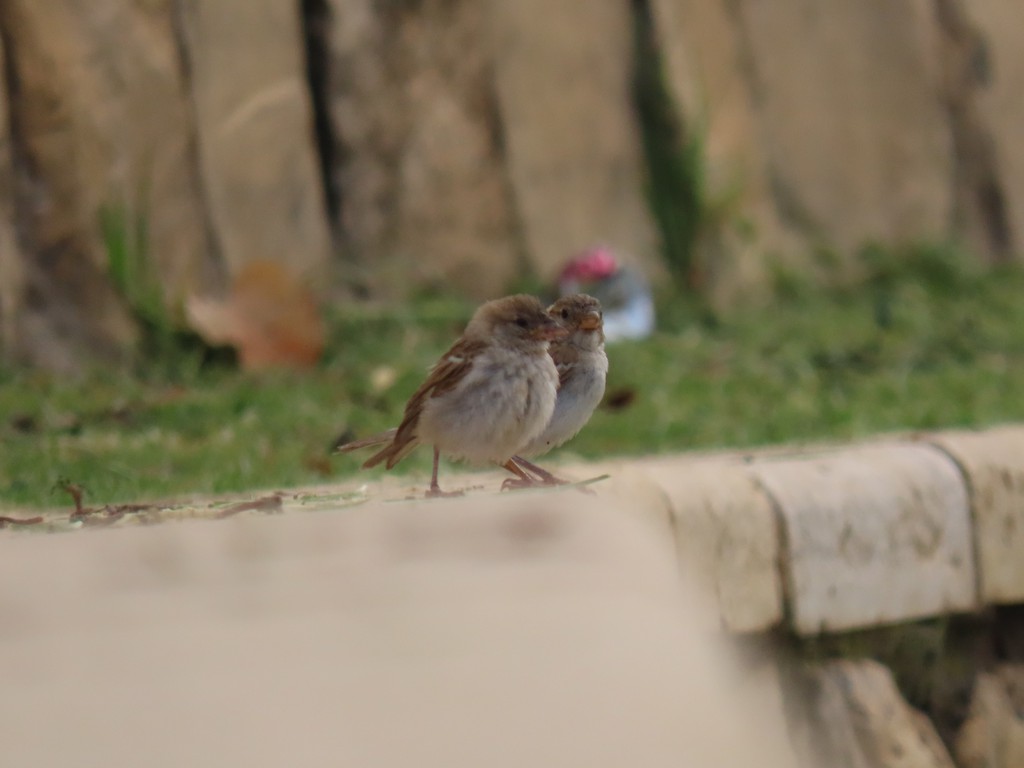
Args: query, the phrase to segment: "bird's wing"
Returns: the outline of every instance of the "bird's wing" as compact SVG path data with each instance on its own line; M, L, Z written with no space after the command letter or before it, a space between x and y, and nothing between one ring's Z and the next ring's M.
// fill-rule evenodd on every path
M371 467L385 460L388 470L394 466L418 444L417 427L424 407L428 400L454 390L472 368L475 360L487 346L486 342L461 338L447 351L433 368L428 377L412 396L406 406L402 422L397 429L390 444L365 462L363 467Z
M571 345L562 343L563 344L552 344L549 351L559 376L559 382L558 387L560 391L573 375L579 361L579 353Z

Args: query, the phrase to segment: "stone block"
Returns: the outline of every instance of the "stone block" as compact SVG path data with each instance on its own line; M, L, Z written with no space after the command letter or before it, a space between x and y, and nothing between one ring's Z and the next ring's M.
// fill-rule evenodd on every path
M16 325L23 298L24 267L22 262L23 256L16 237L15 220L15 188L13 174L13 150L10 132L7 79L4 60L3 43L0 39L0 359L12 356L18 342Z
M947 455L929 446L894 444L859 447L816 455L755 462L752 469L773 500L782 518L784 544L783 569L789 616L797 633L806 634L864 627L971 609L976 607L976 580L967 490L958 467Z
M847 253L872 240L887 242L945 238L951 232L955 152L942 95L941 32L932 0L837 0L825 8L813 0L794 0L781 5L742 0L736 4L735 16L744 42L742 53L758 108L762 145L767 153L773 192L781 214L811 240L821 240Z
M781 622L783 613L782 587L780 577L780 550L776 519L769 499L742 463L725 460L691 460L677 458L650 460L638 464L638 470L660 487L669 501L681 565L713 595L725 629L736 632L763 631Z
M481 299L499 296L522 274L523 262L515 217L515 203L509 187L494 87L491 52L487 42L488 4L469 1L385 4L369 0L328 0L328 104L334 131L331 174L338 191L337 215L345 244L348 277L384 296L402 296L422 286L452 288Z
M782 256L795 252L796 239L782 219L773 196L768 149L762 141L754 86L750 81L746 55L746 41L727 3L698 0L652 0L651 7L663 61L666 83L678 109L688 137L704 142L703 204L714 211L707 218L697 244L712 297L726 305L733 305L745 295L764 291L769 265L763 255L768 252Z
M634 43L629 4L567 0L554 4L539 0L490 0L488 33L492 51L498 115L502 127L508 176L522 228L522 238L527 258L541 279L552 280L568 257L594 242L605 242L649 273L659 270L656 235L644 194L641 135L633 117L632 94Z
M967 717L956 737L955 748L958 764L962 768L1015 768L1024 765L1024 665L1002 665L993 671L980 673L976 681Z
M1002 194L1003 211L993 210L984 211L990 215L1005 214L1009 239L1005 245L1010 252L1020 254L1024 249L1024 148L1020 140L1020 127L1024 122L1024 107L1019 96L1024 86L1024 57L1021 53L1018 31L1021 23L1020 7L1006 0L973 0L968 3L960 3L964 14L976 28L979 35L978 48L970 52L969 70L975 77L978 117L985 133L992 143L994 169L997 173L996 182ZM985 201L989 206L999 205L992 199Z
M884 666L872 660L841 660L827 663L810 671L805 690L806 697L794 708L798 713L791 724L804 765L825 766L832 768L954 768L953 762L934 726L925 715L909 706L897 688L891 672Z
M231 276L252 261L272 261L288 265L298 274L320 281L326 276L330 250L330 234L321 172L315 146L313 109L306 74L299 4L285 0L183 0L181 18L198 138L200 167L208 215L220 253Z
M211 263L196 164L189 98L179 55L170 0L146 2L55 0L47 3L13 0L0 10L6 53L7 80L18 84L8 96L10 125L18 138L16 149L21 245L35 267L25 271L26 288L35 297L20 310L18 350L35 363L57 369L73 368L91 353L118 351L134 341L134 323L109 279L108 256L115 238L149 267L169 306L174 306L188 288L210 281Z
M938 446L954 458L965 473L970 495L978 563L979 594L984 603L1024 603L1024 476L1024 427L1009 426L976 432L954 431L925 436L925 440Z

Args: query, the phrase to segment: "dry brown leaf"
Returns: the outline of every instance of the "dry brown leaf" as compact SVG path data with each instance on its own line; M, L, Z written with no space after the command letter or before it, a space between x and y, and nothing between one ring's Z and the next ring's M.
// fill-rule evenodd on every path
M224 299L189 297L185 305L190 325L210 344L234 346L244 369L257 369L278 366L310 367L318 361L324 348L325 330L317 302L311 291L296 278L286 266L270 261L258 261L246 265L236 276L228 296Z

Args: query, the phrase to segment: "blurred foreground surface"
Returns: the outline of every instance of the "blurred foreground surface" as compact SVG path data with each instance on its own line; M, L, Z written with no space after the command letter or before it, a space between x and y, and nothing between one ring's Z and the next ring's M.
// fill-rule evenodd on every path
M749 711L752 682L741 683L705 612L682 586L672 554L647 523L620 516L577 492L376 506L263 519L184 523L87 533L7 538L0 564L0 739L6 765L180 766L184 765L653 766L788 766L778 727Z

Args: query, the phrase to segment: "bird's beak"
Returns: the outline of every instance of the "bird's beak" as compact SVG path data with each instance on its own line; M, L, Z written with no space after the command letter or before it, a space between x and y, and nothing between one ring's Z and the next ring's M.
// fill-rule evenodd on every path
M580 323L580 328L590 331L599 329L602 324L602 318L601 313L595 310L591 310L583 317Z
M551 341L568 336L568 330L553 320L549 321L537 327L532 333L535 339Z

